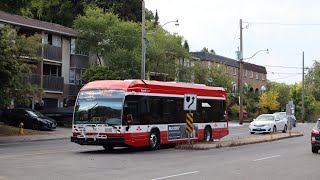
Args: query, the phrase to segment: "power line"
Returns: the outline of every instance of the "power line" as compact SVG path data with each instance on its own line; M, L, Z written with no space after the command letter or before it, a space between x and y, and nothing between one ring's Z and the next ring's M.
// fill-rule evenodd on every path
M275 80L284 79L297 76L298 75L300 76L300 74L296 74L297 75L293 75L279 78L271 79L268 80Z
M279 66L267 65L263 65L261 66L272 67L277 67L282 68L295 69L302 69L302 67L293 67Z
M268 71L266 71L271 73L274 74L303 74L301 73L290 73L278 72Z
M273 25L288 26L320 26L320 24L318 23L287 23L271 22L248 22L248 24L266 25Z

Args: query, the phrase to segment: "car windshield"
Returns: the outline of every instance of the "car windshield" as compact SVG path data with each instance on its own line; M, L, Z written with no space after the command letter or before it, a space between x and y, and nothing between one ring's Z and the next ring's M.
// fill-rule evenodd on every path
M255 120L258 121L274 121L274 116L272 115L261 115Z
M43 116L40 112L36 111L34 111L26 110L26 111L30 116L35 117L43 117Z
M319 130L320 128L320 120L318 120L316 126Z
M117 125L121 125L121 116L122 108L123 104L124 92L118 93L120 92L111 91L98 90L94 91L86 92L81 92L76 103L74 115L74 124L100 124Z

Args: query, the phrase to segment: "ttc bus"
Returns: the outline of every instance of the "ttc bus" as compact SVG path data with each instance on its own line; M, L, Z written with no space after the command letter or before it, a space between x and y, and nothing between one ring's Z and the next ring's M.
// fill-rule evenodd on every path
M226 101L226 93L224 88L176 82L165 82L142 80L100 80L91 82L83 86L78 95L75 106L73 118L72 133L71 141L83 145L96 145L103 146L106 150L110 150L116 147L126 147L130 146L139 147L148 147L151 149L158 149L161 144L166 144L184 142L188 142L188 135L186 132L186 112L183 108L184 98L185 94L197 94L197 107L193 114L194 121L193 133L191 133L191 141L210 141L224 137L229 134Z

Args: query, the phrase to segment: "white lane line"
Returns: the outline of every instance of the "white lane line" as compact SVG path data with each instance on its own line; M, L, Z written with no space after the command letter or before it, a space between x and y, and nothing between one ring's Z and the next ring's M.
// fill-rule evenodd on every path
M149 179L152 180L157 180L166 179L174 177L187 175L190 174L195 174L201 172L199 171L191 171L193 172L189 172L178 174L167 176L162 177L153 179Z
M276 156L272 156L258 159L252 160L254 161L258 161L268 159L279 157L282 155L274 155Z

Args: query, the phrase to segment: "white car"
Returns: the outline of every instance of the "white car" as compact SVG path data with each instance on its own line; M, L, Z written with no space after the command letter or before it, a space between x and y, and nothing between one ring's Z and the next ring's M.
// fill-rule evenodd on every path
M253 134L256 132L261 132L259 133L268 132L274 132L281 131L285 133L287 130L287 122L286 118L281 118L279 115L275 114L261 114L261 115L257 117L254 121L250 123L249 130L250 128L250 133Z
M277 112L273 114L279 114L281 117L281 115L286 117L288 125L289 123L289 119L287 115L286 116L286 112ZM291 119L293 127L296 127L296 119L295 115L291 115L292 119Z

